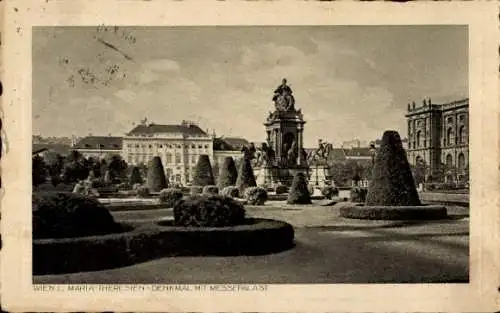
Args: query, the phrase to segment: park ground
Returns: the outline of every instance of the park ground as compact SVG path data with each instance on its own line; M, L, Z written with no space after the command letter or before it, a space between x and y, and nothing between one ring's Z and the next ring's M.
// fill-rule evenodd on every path
M367 221L339 218L339 208L347 203L341 202L331 206L322 206L317 202L307 206L291 206L280 202L268 201L263 207L247 206L247 216L277 219L291 223L295 229L295 247L284 252L258 256L212 257L170 257L157 259L121 268L99 271L56 275L34 276L34 283L105 284L128 283L146 284L155 283L167 284L240 283L402 283L467 283L469 279L469 227L468 208L459 206L447 206L449 219L437 221ZM172 218L172 209L142 211L112 212L117 221L157 220L161 218Z

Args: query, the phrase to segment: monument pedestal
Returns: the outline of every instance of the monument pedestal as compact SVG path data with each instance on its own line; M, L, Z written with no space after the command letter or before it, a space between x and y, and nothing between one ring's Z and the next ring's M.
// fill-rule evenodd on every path
M314 165L310 167L309 185L310 184L314 186L322 188L328 185L329 179L329 167L326 165Z

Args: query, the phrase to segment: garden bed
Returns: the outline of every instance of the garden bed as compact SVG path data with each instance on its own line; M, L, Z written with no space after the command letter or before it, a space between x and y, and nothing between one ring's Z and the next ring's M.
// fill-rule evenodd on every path
M294 229L290 224L280 221L257 218L248 218L243 225L217 228L213 227L179 227L173 226L173 221L163 221L140 226L129 225L129 231L107 235L57 239L33 239L33 275L39 275L101 270L126 266L160 257L215 255L221 256L236 255L255 255L273 253L292 248L294 244Z
M355 219L378 220L432 220L447 219L447 211L446 207L437 205L406 206L368 206L362 204L340 207L340 216L346 218Z

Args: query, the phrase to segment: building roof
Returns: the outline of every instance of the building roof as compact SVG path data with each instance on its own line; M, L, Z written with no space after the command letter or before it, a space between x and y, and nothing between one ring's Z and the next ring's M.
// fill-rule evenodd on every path
M249 143L246 139L237 137L224 137L223 140L233 147L238 149L238 150L242 148L243 146L247 146Z
M32 147L32 154L36 154L40 153L44 151L52 151L59 154L64 155L68 154L68 153L71 149L71 145L59 144L33 144Z
M178 133L190 135L202 135L207 136L207 133L198 126L194 124L165 125L153 124L142 124L137 126L128 133L128 135L152 134L159 133Z
M100 136L88 136L81 139L75 145L72 149L92 149L113 150L122 150L122 137Z
M243 147L244 146L248 145L249 143L246 139L242 138L232 137L221 137L217 138L214 138L214 140L213 144L214 150L221 151L240 151Z

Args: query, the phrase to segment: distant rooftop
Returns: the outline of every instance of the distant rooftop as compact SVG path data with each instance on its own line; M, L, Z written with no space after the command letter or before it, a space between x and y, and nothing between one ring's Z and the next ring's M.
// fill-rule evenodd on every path
M214 138L214 150L222 151L226 151L241 150L243 147L248 145L249 143L246 139L237 137L220 137L218 138Z
M142 124L137 126L128 133L128 135L134 135L166 133L172 133L192 135L200 135L207 136L207 133L204 131L197 125L191 122L182 121L184 122L182 124L166 125L150 123L152 124Z
M62 144L39 143L36 143L32 144L32 151L35 155L35 153L39 153L45 151L51 151L57 153L61 155L65 155L71 150L71 146L70 145Z
M81 139L74 145L73 149L92 149L113 150L122 150L122 137L102 136L88 136Z

